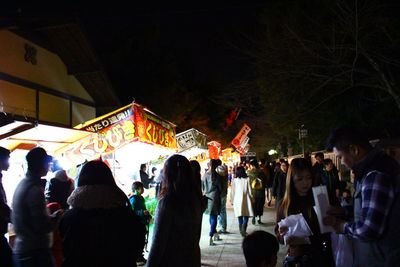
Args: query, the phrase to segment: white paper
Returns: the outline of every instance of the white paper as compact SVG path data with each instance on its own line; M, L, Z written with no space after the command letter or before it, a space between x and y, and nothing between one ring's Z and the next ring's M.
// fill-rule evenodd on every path
M285 245L288 237L292 237L292 236L304 238L305 242L309 244L309 239L307 238L313 234L309 226L301 213L299 214L291 215L286 218L281 220L278 224L279 227L288 227L288 231L284 236Z
M314 199L315 204L314 209L316 213L318 220L320 228L321 233L325 233L332 232L335 230L330 226L326 226L328 225L323 224L323 219L327 214L328 209L330 208L328 195L326 186L324 185L320 185L322 186L312 187Z

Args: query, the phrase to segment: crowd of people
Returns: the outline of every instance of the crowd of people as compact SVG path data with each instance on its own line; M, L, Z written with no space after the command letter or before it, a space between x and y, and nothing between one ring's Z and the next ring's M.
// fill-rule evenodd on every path
M200 164L181 155L175 154L166 159L159 178L155 176L155 168L150 176L146 174L146 166L142 166L140 175L143 181L135 181L132 185L132 194L128 197L117 185L109 166L100 160L90 161L84 164L75 180L70 179L67 174L43 148L38 147L31 150L26 155L27 169L26 176L18 185L14 193L12 207L8 207L6 196L1 182L2 172L9 168L10 151L0 146L0 266L39 266L43 267L116 266L201 266L200 242L203 214L209 215L209 246L216 246L228 232L226 205L230 199L237 222L238 231L243 237L242 247L247 267L276 266L279 243L287 245L287 254L283 262L283 266L334 266L338 267L353 266L396 266L400 258L400 247L397 243L400 233L397 227L400 221L399 197L400 187L400 164L380 150L372 147L361 131L348 127L341 127L332 132L327 141L328 147L354 174L354 185L344 183L339 179L338 170L331 159L325 159L323 153L316 153L314 165L309 158L282 159L274 164L263 161L251 160L230 168L217 159L211 159L207 169L202 175ZM333 232L322 232L316 210L312 187L325 185L330 208L322 219L324 225L332 227ZM276 225L273 234L263 231L247 232L249 221L253 224L263 224L262 217L265 206L270 206L274 197L276 210ZM308 236L291 235L292 229L286 226L280 226L282 221L300 214L312 233ZM157 207L153 218L147 209L142 194L156 178L161 179L158 183ZM339 236L351 244L350 249L343 252L351 255L346 263L338 263L336 241ZM16 238L12 250L4 234L8 232L8 223L12 223ZM153 219L154 225L151 245L147 260L144 255L148 238L149 223ZM43 184L43 178L48 172L51 167L55 177Z

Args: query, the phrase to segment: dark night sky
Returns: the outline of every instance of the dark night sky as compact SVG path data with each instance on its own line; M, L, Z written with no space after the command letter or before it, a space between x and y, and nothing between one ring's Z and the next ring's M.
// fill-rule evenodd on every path
M130 101L130 97L134 96L139 102L146 102L147 85L157 79L157 68L166 61L171 60L177 67L178 74L184 85L193 90L203 90L207 93L207 88L218 86L220 90L227 90L231 84L242 80L252 75L251 65L240 52L231 45L243 45L243 40L250 38L256 24L257 16L262 9L262 4L232 5L208 6L193 8L160 8L156 9L144 8L128 14L121 12L117 15L110 12L101 15L81 13L80 17L92 44L101 59L103 66L110 78L114 87L124 104ZM115 59L115 54L122 53L132 61L125 62ZM169 59L159 59L165 56L170 57ZM163 90L161 82L158 90ZM150 62L160 60L161 63Z

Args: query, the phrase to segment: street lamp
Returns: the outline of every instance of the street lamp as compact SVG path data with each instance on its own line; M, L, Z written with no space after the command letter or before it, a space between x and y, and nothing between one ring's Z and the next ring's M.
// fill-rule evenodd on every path
M268 155L272 156L273 155L278 153L276 150L272 149L268 151Z
M305 138L307 138L308 130L303 128L304 126L303 124L300 129L298 129L299 140L303 141L302 142L302 152L304 158L305 156Z

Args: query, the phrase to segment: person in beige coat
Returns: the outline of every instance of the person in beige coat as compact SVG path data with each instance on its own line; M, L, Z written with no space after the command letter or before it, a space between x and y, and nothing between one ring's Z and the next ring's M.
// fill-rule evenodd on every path
M254 216L253 208L252 207L252 203L254 200L251 189L250 180L247 176L244 167L239 166L236 171L236 178L232 180L231 191L231 201L234 209L234 213L237 218L238 216L239 230L242 236L247 236L246 230L247 230L248 221L249 217Z

